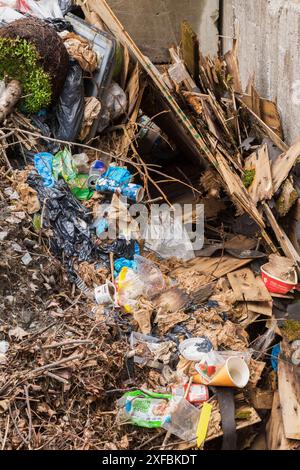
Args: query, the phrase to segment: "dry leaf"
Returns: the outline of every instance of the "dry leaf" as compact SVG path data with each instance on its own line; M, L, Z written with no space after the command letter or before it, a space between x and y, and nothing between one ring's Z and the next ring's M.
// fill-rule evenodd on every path
M9 333L10 338L14 337L15 338L18 340L21 340L29 334L20 327L16 327L16 328L9 330L8 335Z

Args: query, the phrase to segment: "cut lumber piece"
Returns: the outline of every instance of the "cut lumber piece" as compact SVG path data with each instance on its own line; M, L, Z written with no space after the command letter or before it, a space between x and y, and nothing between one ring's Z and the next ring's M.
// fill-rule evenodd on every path
M229 256L225 256L221 258L197 258L186 263L185 266L180 267L171 272L175 276L183 273L187 275L187 276L191 273L198 273L202 275L204 284L205 285L213 280L220 278L231 272L235 271L241 267L251 263L252 260L240 260Z
M273 182L274 190L276 193L284 181L285 181L300 155L300 139L298 139L293 146L289 148L286 152L281 155L272 163L271 167Z
M283 230L279 225L273 213L268 204L264 202L263 207L267 218L272 228L281 247L286 257L294 260L297 265L300 261L300 256L294 247L292 243L286 234Z
M278 373L279 397L282 410L282 414L285 437L288 439L300 440L300 374L299 369L294 366L290 360L290 356L291 356L288 344L285 340L281 344L281 360L279 360Z
M282 412L279 395L277 390L274 395L273 405L272 409L272 413L266 429L267 435L267 442L268 450L276 450L280 451L293 450L300 448L300 443L294 440L290 440L285 437L283 421L282 416Z
M260 276L256 278L252 270L248 269L244 269L235 272L229 273L227 276L231 286L236 296L236 301L244 301L271 302L272 298Z
M274 393L272 390L263 390L259 388L255 388L257 389L251 390L250 395L251 403L256 410L271 410L273 405Z
M251 171L255 172L253 181L248 190L249 193L255 205L259 202L262 201L270 200L274 194L270 162L268 152L268 148L266 144L259 148L256 152L246 159L245 164L245 170Z
M282 125L277 105L273 102L269 100L261 98L260 102L261 108L261 115L262 119L270 129L274 131L278 136L281 140L284 137L283 132Z
M268 317L272 318L273 310L273 302L271 301L269 302L247 302L247 306L248 310L254 313Z

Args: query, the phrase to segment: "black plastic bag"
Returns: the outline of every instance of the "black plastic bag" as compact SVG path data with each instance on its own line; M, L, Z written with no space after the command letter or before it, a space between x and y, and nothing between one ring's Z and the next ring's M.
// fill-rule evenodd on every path
M70 59L69 71L61 94L55 108L54 123L54 129L53 131L55 138L62 140L74 142L79 134L81 129L85 106L84 95L83 75L82 70L78 63L74 60Z
M43 20L50 26L51 26L58 32L66 31L73 32L74 29L70 22L64 19L60 18L47 18Z
M99 261L103 264L109 265L109 256L99 247L95 243L90 229L91 215L89 211L77 201L71 193L65 182L61 180L52 188L46 188L44 187L42 178L34 173L30 173L26 182L37 191L38 197L42 207L44 207L43 224L45 228L50 227L54 235L50 240L50 249L53 254L64 263L71 278L77 278L73 268L73 262L76 258L79 262L86 261Z

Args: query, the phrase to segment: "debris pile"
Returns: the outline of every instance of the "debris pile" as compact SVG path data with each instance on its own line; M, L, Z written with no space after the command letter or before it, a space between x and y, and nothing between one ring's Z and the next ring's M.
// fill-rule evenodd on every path
M0 348L0 443L1 449L96 449L100 450L143 449L299 449L299 420L300 330L298 282L300 254L298 237L299 173L300 140L289 148L284 142L277 105L259 96L251 79L245 92L242 88L237 59L237 44L223 57L203 57L196 35L185 21L182 25L181 45L170 48L170 63L156 67L141 53L104 0L38 2L28 0L0 7L0 141L0 277L1 281Z

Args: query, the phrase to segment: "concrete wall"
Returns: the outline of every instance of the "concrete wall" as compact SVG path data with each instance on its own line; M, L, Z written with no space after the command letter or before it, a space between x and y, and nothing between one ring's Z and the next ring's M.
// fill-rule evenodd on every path
M219 7L219 0L108 0L108 3L145 55L149 56L153 62L161 63L168 61L169 57L168 48L174 44L178 44L180 37L179 31L181 21L188 20L201 40L201 49L206 54L216 54L218 46L218 30L217 26Z
M243 85L245 86L251 74L255 73L255 83L260 93L265 97L277 101L282 118L286 139L290 143L300 136L300 0L224 0L223 17L223 35L233 36L233 20L238 19L240 27L240 38L239 61ZM231 46L230 40L224 39L225 50Z

